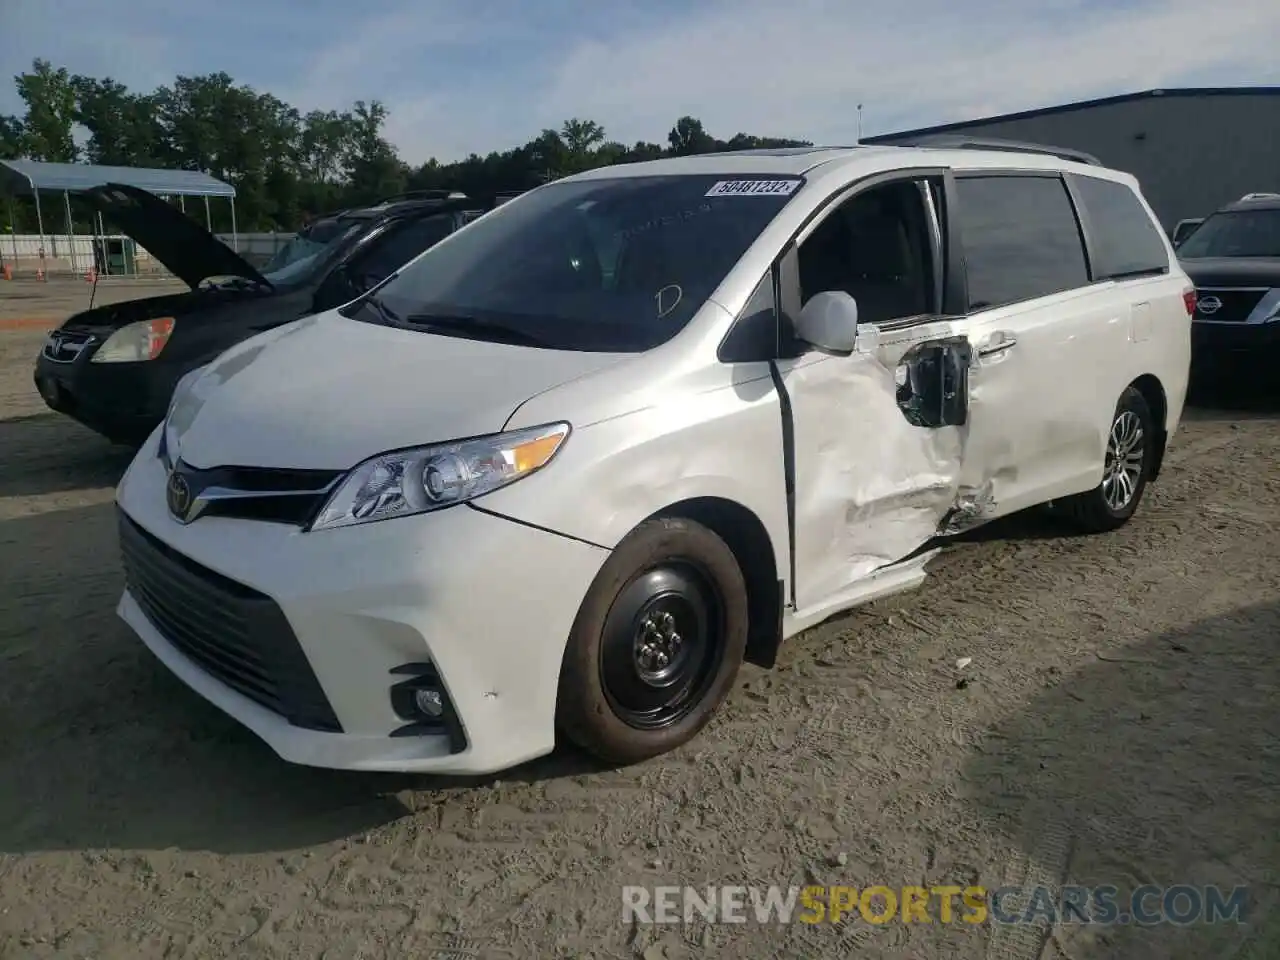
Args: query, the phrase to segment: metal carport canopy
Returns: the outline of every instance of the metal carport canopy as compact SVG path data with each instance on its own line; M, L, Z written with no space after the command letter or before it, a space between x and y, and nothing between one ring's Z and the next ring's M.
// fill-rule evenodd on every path
M233 199L236 195L235 187L199 171L192 171L42 162L21 159L17 160L0 160L0 188L9 193L48 191L77 193L108 183L119 183L142 189L157 195L186 196Z
M25 193L34 196L42 251L46 232L39 194L43 191L63 193L68 238L74 237L69 196L109 183L118 183L138 188L159 196L203 197L207 227L212 228L209 198L229 199L231 206L232 248L239 249L235 210L236 190L233 186L202 172L194 171L44 162L22 159L0 160L0 193ZM74 245L71 251L72 269L79 270Z

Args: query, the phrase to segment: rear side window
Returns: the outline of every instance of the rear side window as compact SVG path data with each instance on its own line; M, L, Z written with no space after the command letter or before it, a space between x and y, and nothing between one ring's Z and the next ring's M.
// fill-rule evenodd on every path
M1089 224L1094 280L1119 279L1145 274L1169 272L1169 258L1162 236L1133 191L1126 184L1087 176L1074 176L1073 184Z
M1080 231L1066 187L1060 177L995 175L956 178L956 213L964 248L970 311L974 311L1042 297L1087 285L1090 281Z

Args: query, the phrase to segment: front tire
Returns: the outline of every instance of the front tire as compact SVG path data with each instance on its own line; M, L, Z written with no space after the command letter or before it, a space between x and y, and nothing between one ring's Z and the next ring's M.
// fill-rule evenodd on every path
M736 558L721 538L702 525L680 518L663 518L642 523L617 546L591 586L574 623L564 655L557 700L557 726L572 742L600 759L615 764L631 764L665 753L691 740L704 727L732 687L745 652L748 624L746 584Z
M1135 513L1145 491L1157 454L1158 432L1149 406L1142 394L1133 386L1127 388L1118 402L1109 433L1104 463L1103 481L1097 488L1071 498L1064 503L1063 513L1075 526L1088 533L1108 532L1123 526Z

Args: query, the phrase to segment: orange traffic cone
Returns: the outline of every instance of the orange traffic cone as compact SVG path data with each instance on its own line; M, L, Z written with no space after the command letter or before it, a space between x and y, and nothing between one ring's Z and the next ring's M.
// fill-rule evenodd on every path
M12 269L10 265L4 263L2 271L3 279L6 281L12 281Z
M36 273L35 279L38 281L45 281L45 273L43 267L38 267Z
M96 279L96 271L94 267L90 267L86 273L84 278L87 283L94 283Z

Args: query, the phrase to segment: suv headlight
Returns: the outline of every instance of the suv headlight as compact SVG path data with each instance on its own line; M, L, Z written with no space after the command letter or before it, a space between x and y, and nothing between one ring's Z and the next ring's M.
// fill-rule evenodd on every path
M355 525L400 516L414 515L463 503L511 484L543 467L554 457L571 431L570 425L563 422L471 439L381 454L355 467L342 480L310 527L311 531Z
M99 350L91 358L91 362L109 363L114 362L133 362L155 359L163 350L171 336L175 325L175 319L170 316L133 322L121 328L110 335Z

